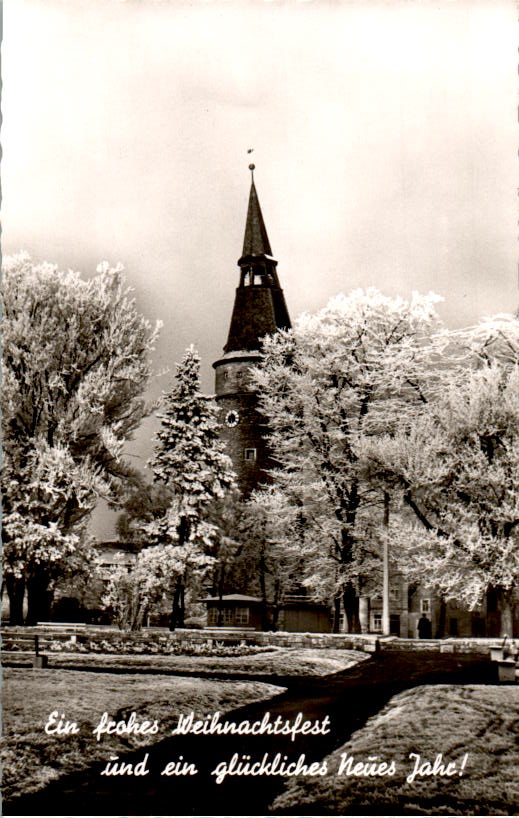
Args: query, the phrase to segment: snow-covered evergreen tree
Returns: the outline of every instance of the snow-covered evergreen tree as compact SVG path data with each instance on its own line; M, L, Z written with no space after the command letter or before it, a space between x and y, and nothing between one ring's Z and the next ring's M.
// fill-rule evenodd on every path
M214 399L202 394L200 387L200 358L192 345L186 352L182 361L177 367L175 383L171 391L163 396L160 429L158 433L152 463L154 479L168 487L171 492L171 501L167 514L149 524L146 529L149 538L163 544L169 543L176 547L178 555L183 554L183 570L176 572L171 628L183 624L184 610L184 586L188 573L206 566L208 552L217 535L216 526L209 519L210 506L235 486L231 459L225 454L223 442L219 439L218 408Z
M132 472L122 454L123 446L146 412L141 397L150 376L149 353L153 348L157 333L139 313L124 280L121 265L111 269L105 261L91 280L83 280L79 273L59 271L54 264L34 264L26 253L4 259L2 291L3 306L2 407L3 449L4 457L2 481L3 500L4 570L11 606L11 622L20 623L25 587L29 595L29 620L48 619L54 583L75 560L82 545L84 525L99 496L114 501L123 485L132 479Z

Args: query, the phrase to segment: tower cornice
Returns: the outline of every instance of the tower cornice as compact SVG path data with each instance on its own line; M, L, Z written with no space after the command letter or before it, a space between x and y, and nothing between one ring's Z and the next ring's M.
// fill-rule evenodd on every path
M217 366L231 363L260 362L263 357L262 353L258 351L253 351L246 350L242 351L235 351L225 354L211 365L215 370Z

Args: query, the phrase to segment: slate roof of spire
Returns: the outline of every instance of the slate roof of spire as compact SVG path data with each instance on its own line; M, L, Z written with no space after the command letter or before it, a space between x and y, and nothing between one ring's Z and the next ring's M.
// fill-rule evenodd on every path
M265 255L272 256L272 253L257 194L254 183L252 180L248 208L242 256L260 256Z
M236 290L235 300L227 342L224 348L225 354L243 351L255 352L261 348L261 339L291 325L283 293L278 280L276 269L277 262L273 257L255 186L252 178L249 200L242 257L237 261L240 268L240 283ZM254 166L249 166L250 171L254 170Z

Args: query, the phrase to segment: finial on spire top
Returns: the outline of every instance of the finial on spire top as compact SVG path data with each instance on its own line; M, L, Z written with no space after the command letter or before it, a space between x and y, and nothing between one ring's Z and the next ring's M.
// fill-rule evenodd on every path
M248 167L251 172L252 182L254 182L254 175L255 165L251 163ZM254 148L249 148L247 151L248 154L251 154L254 150Z

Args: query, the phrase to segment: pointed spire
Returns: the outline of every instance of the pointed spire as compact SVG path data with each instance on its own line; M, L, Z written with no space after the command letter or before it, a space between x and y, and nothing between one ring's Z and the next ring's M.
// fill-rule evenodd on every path
M256 257L265 255L272 256L272 252L262 214L257 193L255 188L253 172L255 167L252 163L249 167L252 176L245 233L243 248L242 257L246 257L251 256Z
M225 354L237 352L255 352L260 349L263 337L273 334L279 329L289 329L291 325L284 297L277 274L277 262L273 257L252 175L247 218L242 257L237 261L240 268L240 282L236 290L235 300L227 342L224 348ZM249 165L252 174L255 165Z

